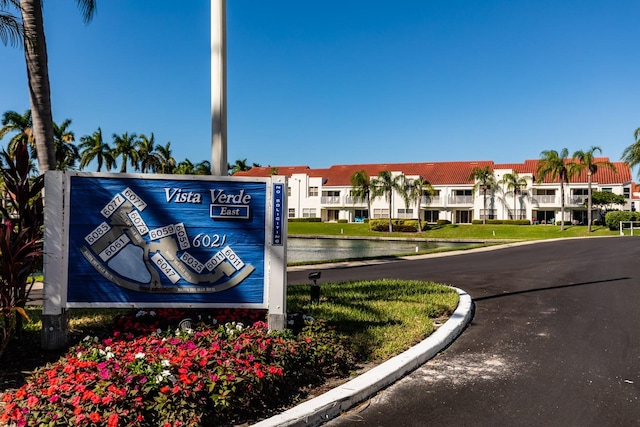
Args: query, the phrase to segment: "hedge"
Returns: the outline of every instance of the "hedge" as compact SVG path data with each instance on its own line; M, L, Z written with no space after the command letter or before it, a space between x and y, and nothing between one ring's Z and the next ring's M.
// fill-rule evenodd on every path
M488 219L487 221L486 219L486 224L497 225L531 225L531 221L529 220L514 220L506 219L502 220L494 219ZM472 224L483 224L483 220L474 220L473 219Z
M291 222L322 222L321 218L314 217L312 218L289 218L288 221Z
M606 213L605 219L605 223L611 231L619 230L620 225L620 221L640 221L640 212L628 211L611 211Z
M398 232L418 232L418 220L410 220L396 219L391 221L393 231ZM379 231L383 232L389 230L389 220L374 219L369 222L371 231Z

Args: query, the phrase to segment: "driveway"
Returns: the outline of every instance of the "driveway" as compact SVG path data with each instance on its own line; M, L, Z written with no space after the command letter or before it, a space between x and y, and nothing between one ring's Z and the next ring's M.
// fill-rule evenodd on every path
M459 255L323 270L320 282L386 278L419 279L451 284L468 292L474 300L476 311L472 323L449 348L402 380L326 425L333 426L617 426L640 426L640 239L628 237L602 238L562 240ZM306 271L289 272L289 283L309 283Z

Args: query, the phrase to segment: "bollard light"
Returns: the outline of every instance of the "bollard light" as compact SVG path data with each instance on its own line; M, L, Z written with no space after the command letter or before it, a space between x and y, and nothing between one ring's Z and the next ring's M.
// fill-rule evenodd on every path
M309 279L313 281L313 283L311 286L310 293L310 297L311 303L319 303L320 297L320 288L318 284L317 285L317 281L321 276L321 272L317 271L313 272L312 272L308 274Z

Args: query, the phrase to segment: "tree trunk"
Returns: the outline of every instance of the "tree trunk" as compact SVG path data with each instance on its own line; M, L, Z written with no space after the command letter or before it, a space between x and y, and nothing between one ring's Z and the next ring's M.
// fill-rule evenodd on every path
M392 198L392 194L393 193L389 194L389 231L391 234L393 230L392 227L392 201L391 196Z
M565 203L564 192L564 188L562 180L561 180L560 184L561 198L561 230L559 231L564 231L564 217Z
M33 128L37 154L39 171L41 174L48 170L55 168L55 149L53 139L53 121L51 107L50 88L48 70L48 62L43 20L41 0L21 0L20 5L25 35L24 50L28 79Z
M588 197L587 210L588 232L589 234L592 230L592 173L590 170L588 173Z

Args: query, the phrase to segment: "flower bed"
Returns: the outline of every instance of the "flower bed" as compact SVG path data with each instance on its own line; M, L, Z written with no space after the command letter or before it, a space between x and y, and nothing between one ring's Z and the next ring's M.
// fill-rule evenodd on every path
M88 337L57 362L35 371L26 384L15 392L9 392L2 396L0 423L18 426L55 425L156 426L207 426L226 425L258 418L292 402L304 387L319 383L329 376L346 375L353 366L353 357L338 340L337 336L321 322L308 319L298 321L299 330L269 331L264 321L256 321L255 316L264 317L264 312L227 310L212 314L186 314L178 310L162 310L158 312L146 311L117 318L114 323L116 330L107 338ZM246 324L232 319L251 319ZM183 321L180 328L175 327L179 320Z

